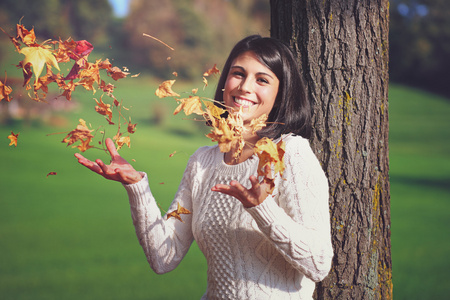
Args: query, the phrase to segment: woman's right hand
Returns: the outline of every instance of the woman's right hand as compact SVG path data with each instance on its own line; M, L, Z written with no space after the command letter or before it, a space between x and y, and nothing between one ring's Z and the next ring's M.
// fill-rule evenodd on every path
M135 170L128 162L119 155L113 141L109 138L105 141L107 149L110 154L111 158L111 163L108 165L104 164L99 158L93 162L87 159L79 153L75 153L75 156L78 160L78 162L92 171L100 175L109 180L112 180L120 182L124 184L131 184L139 182L143 177L140 173Z

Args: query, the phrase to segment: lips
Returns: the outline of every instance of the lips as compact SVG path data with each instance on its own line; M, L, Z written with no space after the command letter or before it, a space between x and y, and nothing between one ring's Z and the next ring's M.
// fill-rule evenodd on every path
M237 97L233 97L233 100L236 106L241 107L250 107L256 104L256 103L247 99Z

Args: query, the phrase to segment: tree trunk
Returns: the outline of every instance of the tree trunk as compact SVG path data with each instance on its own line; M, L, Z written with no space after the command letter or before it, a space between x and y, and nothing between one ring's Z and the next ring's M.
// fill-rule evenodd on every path
M316 286L315 298L323 299L392 299L392 266L390 250L390 197L388 143L388 46L389 2L385 0L302 0L271 0L271 35L290 44L297 54L299 63L314 110L311 144L328 177L330 185L330 207L334 256L332 269L327 278Z

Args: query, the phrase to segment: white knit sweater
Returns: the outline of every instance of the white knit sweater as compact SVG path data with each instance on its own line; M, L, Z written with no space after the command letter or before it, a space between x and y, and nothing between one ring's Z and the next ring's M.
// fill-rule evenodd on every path
M193 212L189 215L182 215L183 223L173 218L167 219L163 217L151 193L146 174L142 181L125 187L129 196L132 217L138 239L153 270L159 274L173 270L185 256L191 244L195 239L206 258L208 266L207 277L207 289L202 299L311 299L315 286L314 282L321 281L329 272L333 253L331 243L328 197L328 183L323 171L307 140L297 136L284 137L286 143L285 164L286 168L282 179L277 175L274 193L258 206L247 209L235 198L210 190L217 183L227 184L232 180L236 180L245 186L250 187L249 176L257 173L258 158L254 156L237 165L226 165L223 160L224 156L217 146L202 147L193 154L189 161L175 198L168 211L176 210L177 203Z

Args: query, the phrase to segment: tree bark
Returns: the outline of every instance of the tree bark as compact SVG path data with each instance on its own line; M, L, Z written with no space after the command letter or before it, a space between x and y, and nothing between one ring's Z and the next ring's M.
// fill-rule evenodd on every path
M310 99L313 105L313 133L311 144L328 177L330 185L330 207L334 256L332 269L327 278L316 286L315 299L392 299L392 266L390 250L390 198L388 140L388 48L389 4L388 0L271 0L271 35L290 44L298 56L298 62L306 83Z

